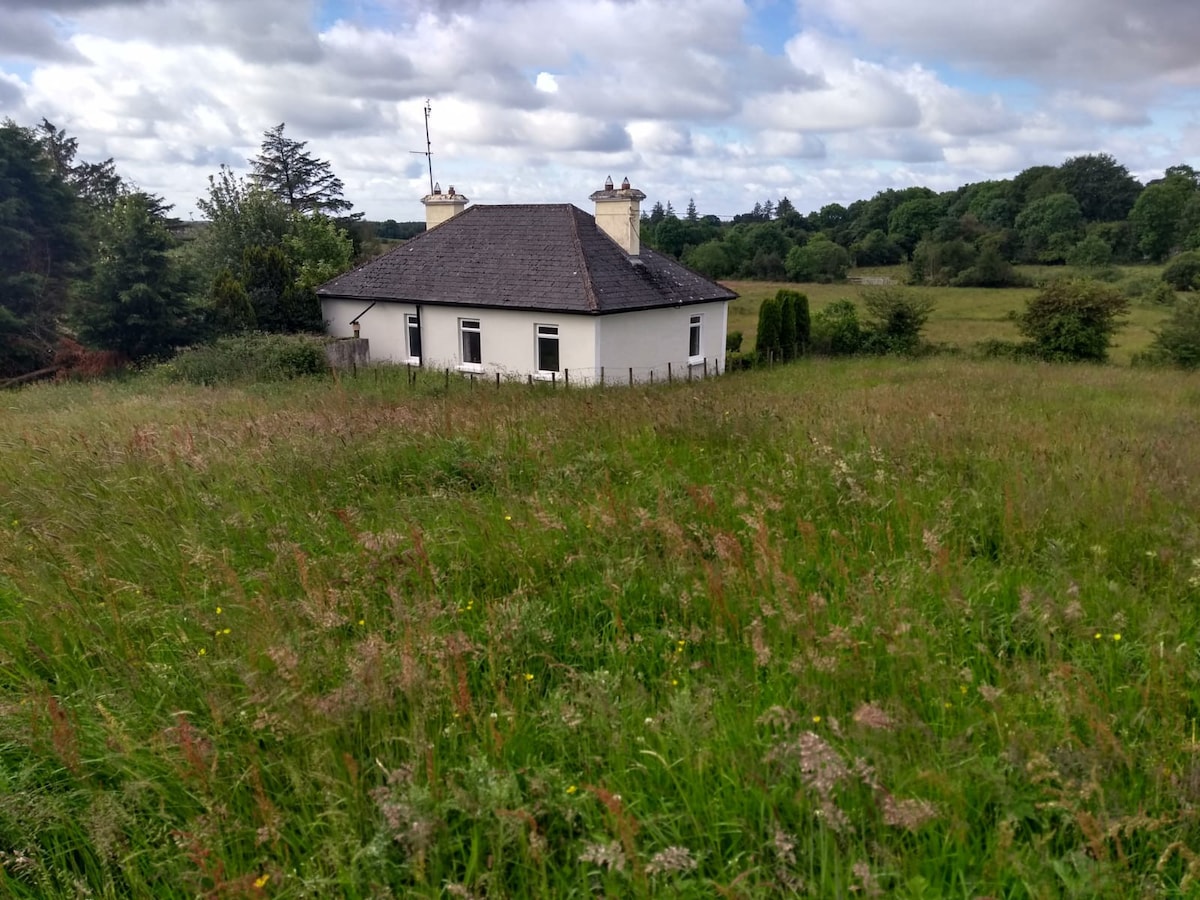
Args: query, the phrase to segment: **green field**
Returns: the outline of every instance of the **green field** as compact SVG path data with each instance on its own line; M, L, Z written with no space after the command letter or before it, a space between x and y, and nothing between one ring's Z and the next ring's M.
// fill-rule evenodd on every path
M1036 288L975 288L918 287L910 289L933 298L937 304L925 330L925 338L931 342L965 350L982 341L995 339L1013 341L1021 340L1014 323L1008 317L1010 312L1020 312L1037 292ZM760 303L781 288L801 291L809 297L812 314L838 299L858 300L866 286L854 283L834 284L805 284L752 281L725 281L726 285L739 293L739 299L730 304L729 331L742 331L744 338L742 350L753 349ZM1153 331L1169 314L1169 309L1155 304L1132 303L1126 325L1116 336L1109 356L1114 363L1127 365L1135 353L1146 350L1153 339ZM907 274L906 266L856 270L853 276L888 277L902 285ZM1065 274L1063 267L1026 267L1019 270L1033 280ZM1130 266L1123 269L1125 277L1156 277L1162 267Z
M0 895L31 898L208 897L1195 897L1200 866L1200 384L1195 375L1115 367L1023 365L935 357L922 360L816 360L699 383L603 391L405 383L403 371L240 388L165 387L148 381L36 387L0 396Z

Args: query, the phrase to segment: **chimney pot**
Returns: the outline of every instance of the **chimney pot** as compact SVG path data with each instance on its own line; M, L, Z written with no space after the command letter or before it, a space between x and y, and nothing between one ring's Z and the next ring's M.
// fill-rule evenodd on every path
M437 195L441 194L440 182L434 184L433 194Z
M611 176L608 176L605 182L604 189L609 191L613 190L613 182Z
M622 190L629 190L631 186L628 177L625 177L623 181L621 186Z
M450 184L448 193L451 197L455 196L456 192L455 193L455 188L452 184L451 186Z

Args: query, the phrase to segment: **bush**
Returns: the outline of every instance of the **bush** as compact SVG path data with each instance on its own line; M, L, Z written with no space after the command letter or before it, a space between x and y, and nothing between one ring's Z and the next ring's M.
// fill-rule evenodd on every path
M1192 291L1200 288L1200 252L1194 251L1188 251L1176 255L1165 268L1161 276L1163 281L1178 291Z
M857 310L853 302L845 298L834 302L816 314L812 320L812 352L827 355L847 355L858 353L862 348L865 336L859 323Z
M1151 346L1151 353L1174 365L1187 369L1195 369L1200 367L1200 298L1193 296L1181 299L1171 317L1164 322L1161 330L1155 332L1155 338Z
M1177 298L1175 291L1170 285L1163 281L1158 281L1144 297L1145 302L1152 304L1166 306L1174 306L1176 302Z
M182 351L169 362L156 367L154 373L169 381L209 385L234 382L281 381L304 376L324 374L329 368L322 339L305 335L285 335L254 333L222 338L211 344L192 347Z
M874 287L863 291L862 296L869 318L866 348L872 352L913 354L919 350L921 343L921 333L935 305L933 299L911 292L903 287Z
M1106 359L1112 336L1121 325L1119 318L1128 308L1128 300L1114 287L1087 278L1063 278L1048 283L1016 319L1018 329L1022 335L1030 339L1032 352L1040 358L1055 361L1102 361Z
M727 354L740 352L744 337L742 331L733 331L726 334L726 350Z

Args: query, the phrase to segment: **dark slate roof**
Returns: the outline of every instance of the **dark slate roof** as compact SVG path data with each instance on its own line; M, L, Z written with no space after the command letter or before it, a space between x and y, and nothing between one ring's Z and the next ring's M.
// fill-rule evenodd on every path
M600 314L732 299L736 293L643 246L639 257L631 257L596 225L593 216L568 203L543 205L476 205L382 256L325 283L317 291L321 297L375 301L395 301Z

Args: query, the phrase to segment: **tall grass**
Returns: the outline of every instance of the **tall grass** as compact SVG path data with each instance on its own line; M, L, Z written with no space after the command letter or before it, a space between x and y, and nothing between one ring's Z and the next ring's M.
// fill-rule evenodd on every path
M1195 734L1200 545L1199 385L1183 374L932 361L815 362L670 388L570 391L407 384L401 372L241 389L128 384L42 387L4 396L0 436L0 890L15 897L762 896L1191 896L1200 867L1200 745Z

